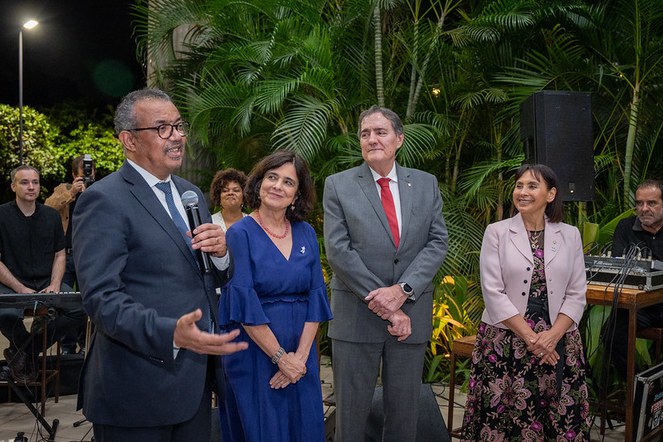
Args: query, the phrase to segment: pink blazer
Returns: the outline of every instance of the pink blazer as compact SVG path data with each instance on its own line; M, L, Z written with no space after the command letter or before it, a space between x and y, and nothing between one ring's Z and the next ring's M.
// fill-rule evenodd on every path
M533 265L533 258L526 229L520 214L516 214L514 217L489 225L485 232L481 249L480 264L481 283L485 307L481 321L503 328L507 328L501 322L516 315L524 315L528 301ZM570 330L575 329L581 320L586 302L586 276L581 238L577 228L563 223L550 223L546 218L544 238L544 258L550 319L554 323L559 313L563 313L575 321Z

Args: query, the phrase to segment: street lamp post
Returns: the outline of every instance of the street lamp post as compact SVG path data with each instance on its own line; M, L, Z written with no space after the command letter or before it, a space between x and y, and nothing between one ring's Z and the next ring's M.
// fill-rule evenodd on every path
M23 31L21 28L19 31L19 156L20 164L23 165ZM37 21L31 19L24 23L22 27L29 30L32 29L38 25Z

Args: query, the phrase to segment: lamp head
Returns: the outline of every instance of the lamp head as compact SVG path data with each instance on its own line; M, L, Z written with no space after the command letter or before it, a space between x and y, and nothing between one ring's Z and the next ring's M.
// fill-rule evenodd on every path
M39 23L39 22L33 19L31 19L29 20L23 24L23 28L30 30L37 26Z

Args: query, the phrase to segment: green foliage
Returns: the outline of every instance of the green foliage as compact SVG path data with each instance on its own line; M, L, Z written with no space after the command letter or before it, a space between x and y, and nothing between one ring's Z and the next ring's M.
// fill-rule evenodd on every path
M446 379L449 371L449 358L453 341L458 338L476 333L478 322L471 319L468 311L476 310L477 306L474 302L477 298L475 291L471 286L477 282L469 282L462 276L446 276L436 287L433 310L433 333L426 354L426 368L424 374L424 382L438 382Z
M62 159L62 153L56 146L55 142L59 134L59 129L49 121L46 116L30 107L25 106L23 110L23 162L37 168L44 178L57 177L63 172ZM8 188L10 170L20 165L19 132L19 109L0 103L0 175L7 184L4 188Z
M90 114L75 104L69 103L64 103L56 107L47 109L46 112L51 122L61 128L60 135L56 141L60 150L65 172L56 178L61 181L68 181L71 176L71 160L82 154L90 154L95 162L97 179L102 177L118 169L124 160L124 156L121 144L114 134L112 113L110 108L104 112Z
M544 89L590 91L595 132L595 202L566 206L574 223L590 222L599 225L598 242L609 239L617 217L632 207L631 190L642 178L662 176L663 89L657 86L662 83L663 43L660 0L497 0L394 0L390 1L338 0L154 0L136 7L137 32L145 58L155 62L154 82L172 92L192 127L191 139L215 159L209 169L231 166L248 171L257 159L276 148L294 149L307 159L318 188L328 175L362 162L356 134L358 113L384 97L385 105L399 113L405 122L405 142L398 154L399 163L435 173L443 190L444 212L450 235L449 254L436 279L436 333L427 360L427 379L441 379L448 366L448 344L454 337L472 333L482 309L477 259L485 225L508 216L514 171L524 159L520 131L520 103L533 93Z
M63 143L60 146L64 158L72 159L82 154L90 154L94 160L97 172L98 179L118 169L124 160L124 156L121 144L110 127L101 125L97 123L85 123L81 122L79 127L70 132ZM70 177L70 167L68 167L66 176Z
M83 112L74 107L65 106L56 110L50 109L48 116L29 107L24 107L24 142L23 157L24 163L35 167L40 170L42 184L41 189L42 197L46 197L58 183L71 180L71 162L74 157L87 153L91 154L96 164L98 179L119 168L124 160L122 146L113 134L112 119L108 115L94 122ZM3 178L0 193L4 202L14 197L9 185L9 175L11 170L19 164L18 126L19 110L10 106L0 104L0 173Z

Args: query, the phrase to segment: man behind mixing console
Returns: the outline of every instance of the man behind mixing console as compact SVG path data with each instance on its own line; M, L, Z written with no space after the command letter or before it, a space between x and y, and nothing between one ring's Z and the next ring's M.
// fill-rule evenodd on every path
M635 207L636 215L620 221L614 232L612 248L612 256L617 257L627 255L630 249L635 247L643 257L650 257L656 260L663 260L663 189L663 181L649 179L644 181L637 187L635 195ZM620 309L617 313L615 329L613 337L612 358L615 367L622 378L626 376L626 349L628 344L628 318L626 310ZM649 327L663 327L663 304L658 304L639 310L637 314L637 330Z

